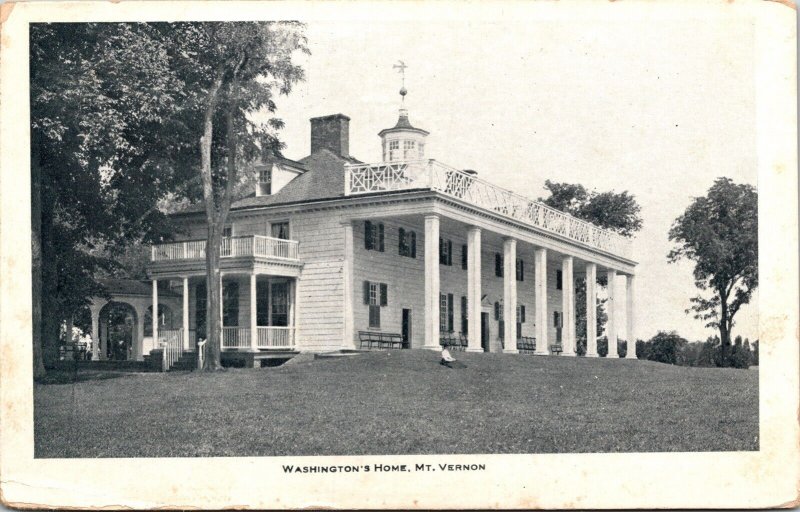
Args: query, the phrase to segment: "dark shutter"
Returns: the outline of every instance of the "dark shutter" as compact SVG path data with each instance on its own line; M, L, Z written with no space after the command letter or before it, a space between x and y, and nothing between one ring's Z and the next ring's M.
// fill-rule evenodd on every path
M558 312L554 312L554 327L559 327L559 314Z
M379 223L378 226L378 237L379 241L378 245L378 249L380 252L384 252L384 227L383 223Z
M494 305L494 310L495 320L500 320L500 306L499 302L495 302Z
M499 323L499 336L500 340L504 340L504 321L501 320Z
M444 252L445 250L444 240L441 238L439 238L439 263L442 264L446 264L446 260Z
M517 275L516 277L517 281L524 281L524 264L523 260L519 259L516 262L516 271Z
M416 234L413 230L411 233L411 256L412 258L416 258Z
M526 321L526 312L525 307L526 306L522 305L520 307L520 321L521 323L525 323Z
M556 271L556 289L558 290L562 290L563 286L563 274L561 270Z
M461 296L461 330L464 335L468 334L468 305L466 296Z
M503 257L501 254L497 253L495 255L495 273L497 277L503 277Z
M364 225L365 249L370 250L374 248L372 225L371 221L365 221Z
M409 254L408 248L406 244L405 235L405 230L401 227L399 230L399 255L404 256L408 256Z
M364 281L363 284L363 301L365 305L369 305L370 303L370 282L368 281Z
M452 241L448 239L447 243L448 247L447 260L447 264L448 266L452 266Z
M454 332L454 298L453 294L448 294L447 297L448 322L448 332Z
M388 302L388 287L386 283L380 283L380 306L387 306Z
M468 246L466 245L462 245L461 261L462 269L467 269L468 267Z

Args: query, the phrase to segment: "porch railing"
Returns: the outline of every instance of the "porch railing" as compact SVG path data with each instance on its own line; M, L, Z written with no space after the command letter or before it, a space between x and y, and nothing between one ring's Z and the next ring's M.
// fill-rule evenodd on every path
M290 259L294 260L298 259L298 242L294 240L287 240L257 235L245 236L222 238L220 257L256 256L271 258ZM176 242L153 245L151 249L151 262L162 261L205 259L206 240L195 240L190 241Z
M232 348L243 349L251 347L250 338L250 329L245 327L222 327L222 348L226 349Z
M268 327L258 327L258 333L257 337L259 349L286 348L290 348L294 346L294 327L279 327L272 326Z
M262 326L257 328L257 348L262 349L282 349L294 347L294 339L295 327ZM250 328L246 327L223 327L222 346L223 349L247 349L251 348Z
M158 336L159 344L163 349L162 358L162 367L164 371L169 371L173 365L180 359L183 354L183 329L166 329L158 331Z
M468 173L448 166L434 160L419 160L417 161L389 162L374 164L346 164L345 169L345 195L352 195L395 190L428 189L443 193L477 206L517 220L529 225L585 244L597 249L630 259L632 255L631 240L533 200L497 186Z

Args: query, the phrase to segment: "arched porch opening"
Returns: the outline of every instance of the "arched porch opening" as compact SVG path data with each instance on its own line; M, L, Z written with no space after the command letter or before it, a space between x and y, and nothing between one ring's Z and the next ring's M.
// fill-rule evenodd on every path
M137 338L137 315L136 310L130 303L113 301L106 304L101 308L99 318L99 331L100 345L106 359L115 360L130 360L135 359L135 342Z

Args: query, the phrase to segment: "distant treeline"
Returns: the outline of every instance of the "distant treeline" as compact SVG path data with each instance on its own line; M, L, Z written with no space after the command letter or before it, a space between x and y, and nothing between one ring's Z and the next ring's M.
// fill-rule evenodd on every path
M751 342L748 338L736 337L733 344L723 349L719 336L710 337L705 341L697 341L691 342L680 336L675 332L660 331L650 340L636 340L636 354L638 359L643 359L682 366L707 367L728 367L745 369L759 364L759 340ZM608 352L608 345L606 337L598 338L598 354L604 358ZM627 353L627 342L621 339L618 344L618 353L620 357L625 357ZM584 356L586 352L585 340L578 340L577 349L578 355Z

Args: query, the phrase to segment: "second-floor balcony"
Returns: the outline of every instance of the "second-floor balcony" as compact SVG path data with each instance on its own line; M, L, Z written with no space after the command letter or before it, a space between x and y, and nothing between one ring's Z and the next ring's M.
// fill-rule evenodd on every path
M628 259L632 258L631 240L611 231L604 229L538 202L480 179L473 174L450 167L434 160L417 160L379 163L345 165L345 196L387 191L425 189L437 191L479 207L514 219L536 228L573 240L608 253Z
M233 270L253 268L256 264L282 267L300 267L297 241L256 235L229 237L223 238L220 250L220 263L223 269ZM205 269L206 247L206 240L189 240L152 245L149 268L151 273L167 275L173 271L184 270L189 271ZM294 271L281 275L295 275Z

